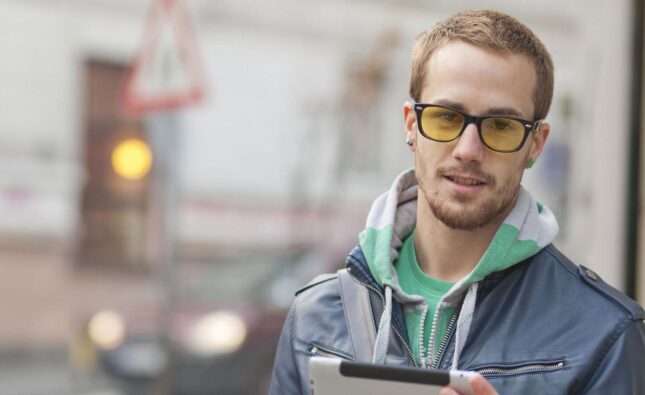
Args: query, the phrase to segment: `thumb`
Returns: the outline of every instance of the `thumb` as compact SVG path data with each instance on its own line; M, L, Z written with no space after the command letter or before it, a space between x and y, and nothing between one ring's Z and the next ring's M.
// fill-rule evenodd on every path
M470 379L469 383L475 395L498 395L497 391L494 388L484 377L478 374L476 376Z

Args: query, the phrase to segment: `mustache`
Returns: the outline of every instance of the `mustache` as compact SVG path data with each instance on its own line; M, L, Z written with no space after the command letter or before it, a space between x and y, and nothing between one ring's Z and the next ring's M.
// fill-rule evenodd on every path
M436 168L435 174L437 177L452 176L464 177L473 178L483 182L489 185L495 185L496 181L494 176L484 172L478 165L465 165L463 166L444 166Z

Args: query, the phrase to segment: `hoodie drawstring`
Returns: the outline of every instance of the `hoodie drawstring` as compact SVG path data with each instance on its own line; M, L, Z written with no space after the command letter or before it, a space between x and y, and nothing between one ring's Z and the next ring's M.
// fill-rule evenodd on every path
M467 339L470 329L475 308L479 283L477 282L471 284L465 297L462 306L457 322L455 341L455 350L453 356L451 369L455 370L457 369L458 361Z

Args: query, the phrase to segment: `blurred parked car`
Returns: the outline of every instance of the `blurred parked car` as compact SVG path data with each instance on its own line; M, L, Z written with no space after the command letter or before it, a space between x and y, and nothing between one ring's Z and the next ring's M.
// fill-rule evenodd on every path
M95 313L88 325L89 334L98 351L100 364L107 373L118 381L126 394L158 394L188 395L217 394L267 394L275 350L285 317L296 290L307 283L316 274L336 270L343 265L343 257L333 258L315 253L286 255L248 254L213 264L182 264L178 271L175 302L157 311L104 311Z

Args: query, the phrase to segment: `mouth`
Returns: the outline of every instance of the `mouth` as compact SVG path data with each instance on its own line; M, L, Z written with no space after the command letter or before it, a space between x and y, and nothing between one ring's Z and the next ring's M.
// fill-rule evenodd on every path
M445 178L454 183L459 185L468 186L482 186L487 184L486 182L482 180L477 178L460 176L450 175L444 175L444 179Z

